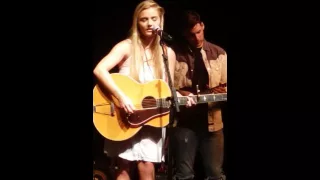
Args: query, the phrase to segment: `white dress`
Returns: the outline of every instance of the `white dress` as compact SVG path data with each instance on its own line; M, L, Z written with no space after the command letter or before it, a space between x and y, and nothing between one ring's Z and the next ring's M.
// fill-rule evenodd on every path
M165 139L166 129L164 128L157 128L149 126L144 126L137 134L128 140L117 142L112 141L105 139L105 153L109 156L118 156L124 159L131 161L146 161L158 163L164 161L163 147L165 143ZM150 81L154 79L153 73L153 69L150 65L149 67L147 62L144 62L144 66L141 70L139 76L140 83L144 83ZM119 73L127 75L129 74L129 69L130 57L126 61L119 65ZM162 76L165 77L165 71Z

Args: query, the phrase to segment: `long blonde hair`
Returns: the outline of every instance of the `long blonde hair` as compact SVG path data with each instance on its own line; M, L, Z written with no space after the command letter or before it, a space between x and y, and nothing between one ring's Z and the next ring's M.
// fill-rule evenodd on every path
M130 66L130 76L138 81L139 81L139 73L140 68L143 64L143 60L142 59L143 55L141 52L141 46L142 44L140 34L138 27L138 22L139 14L144 10L150 8L155 8L158 10L160 18L160 28L163 29L164 23L164 14L165 12L163 8L153 0L144 0L138 4L134 12L133 18L133 22L130 30L129 39L131 39L132 47L132 54ZM152 43L150 47L150 49L153 55L154 71L154 77L158 79L162 79L163 68L162 49L160 45L160 37L156 36Z

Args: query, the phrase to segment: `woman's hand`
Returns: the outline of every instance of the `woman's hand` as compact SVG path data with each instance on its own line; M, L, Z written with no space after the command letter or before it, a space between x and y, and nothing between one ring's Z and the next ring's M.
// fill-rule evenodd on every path
M134 112L135 108L131 100L132 99L130 99L126 96L125 95L121 96L121 98L119 100L121 109L122 108L124 108L125 112L129 114L135 113Z
M196 104L192 97L190 96L195 96L191 93L186 91L179 91L181 92L177 92L177 96L179 97L183 97L183 96L188 98L188 100L186 106L187 108L191 107Z
M196 103L191 96L195 96L193 95L195 94L191 93L187 96L188 100L186 106L188 108L193 106L197 104Z

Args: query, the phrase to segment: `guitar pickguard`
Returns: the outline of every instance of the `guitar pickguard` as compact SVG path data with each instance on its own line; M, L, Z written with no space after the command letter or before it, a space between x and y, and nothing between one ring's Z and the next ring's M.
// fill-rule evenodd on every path
M128 114L123 110L121 110L121 115L123 120L127 122L125 123L131 127L138 127L143 125L149 121L155 118L160 117L169 113L170 109L168 107L164 106L157 106L157 102L155 98L151 96L146 96L142 101L142 105L143 109L136 110L133 114Z

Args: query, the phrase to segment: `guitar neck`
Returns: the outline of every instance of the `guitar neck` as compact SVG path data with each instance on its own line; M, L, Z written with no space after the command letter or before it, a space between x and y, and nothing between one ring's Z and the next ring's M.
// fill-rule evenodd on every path
M221 93L217 94L208 94L196 96L197 95L192 96L188 96L191 97L196 103L197 104L201 104L205 103L212 102L227 101L227 93ZM187 96L182 96L184 97L178 97L178 101L179 105L186 105L188 100Z

